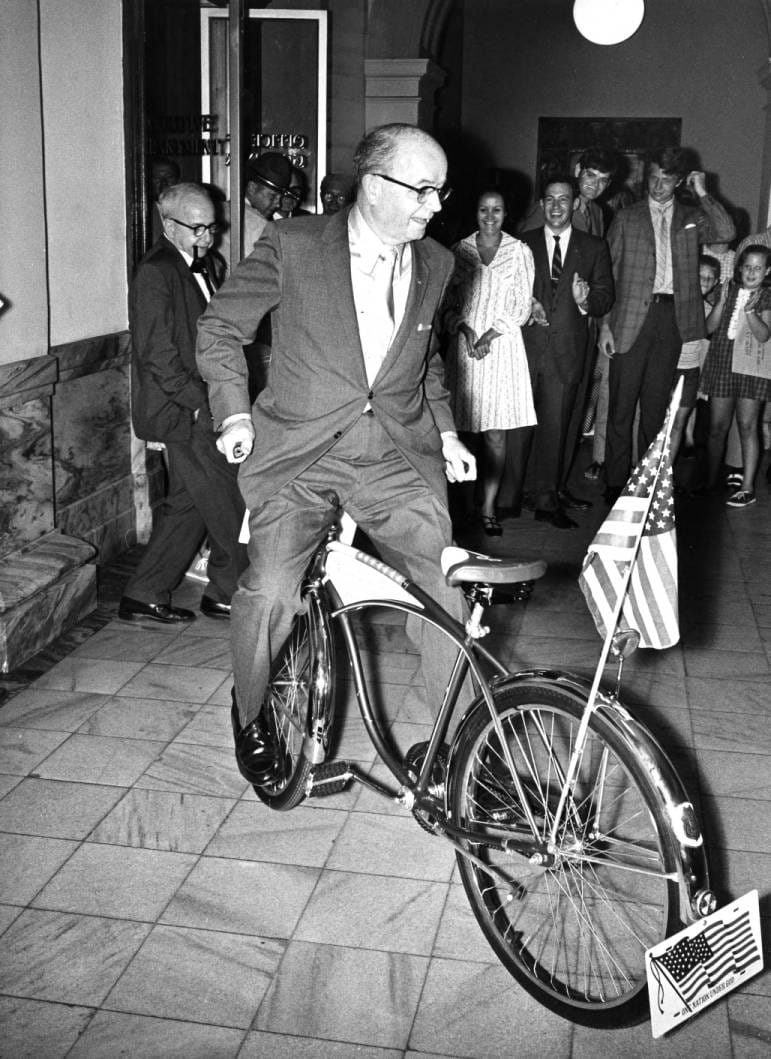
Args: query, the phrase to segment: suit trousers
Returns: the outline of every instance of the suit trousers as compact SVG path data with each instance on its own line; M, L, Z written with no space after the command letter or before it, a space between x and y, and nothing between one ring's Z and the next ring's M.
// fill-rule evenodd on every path
M303 610L299 591L310 560L343 508L369 536L384 561L405 572L455 618L462 621L463 599L459 590L448 587L438 563L442 549L451 543L451 527L447 507L396 449L374 416L365 413L335 445L250 515L249 567L242 577L232 605L231 633L236 699L241 720L245 725L259 715L270 675L271 664L289 635L295 615ZM420 648L428 705L436 715L456 653L447 637L418 619L408 619L408 632Z
M237 467L230 465L218 450L210 419L206 417L194 422L190 440L166 443L168 462L168 487L166 497L154 514L152 532L145 552L125 591L126 596L148 603L168 603L172 591L179 584L204 536L208 535L211 550L207 568L209 584L205 594L216 602L229 603L247 562L246 547L238 542L245 507L237 485Z
M570 416L565 434L559 479L559 488L564 490L568 489L568 481L577 452L586 409L586 405L594 368L598 329L596 321L590 317L587 328L586 349L582 373L577 385L573 400Z
M641 458L663 424L671 394L682 343L676 321L674 301L652 301L640 331L627 353L613 355L609 368L609 406L606 436L605 476L608 488L619 489L625 485L631 469L633 424L638 400L640 405L640 415L638 431L638 453Z
M567 434L580 380L581 363L575 376L562 379L555 368L555 358L536 346L533 341L526 345L534 403L537 419L532 452L530 477L534 496L534 506L537 510L554 511L559 507L557 491L562 482ZM570 341L561 336L547 338L547 343L554 341L571 345Z

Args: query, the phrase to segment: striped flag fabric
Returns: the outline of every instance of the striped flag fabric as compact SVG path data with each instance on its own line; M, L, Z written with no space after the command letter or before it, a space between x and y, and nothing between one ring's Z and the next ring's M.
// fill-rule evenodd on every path
M615 611L630 563L634 563L619 622L621 626L637 630L640 635L640 646L661 649L674 645L679 639L676 532L674 519L673 474L670 457L669 418L632 473L623 491L590 545L583 563L579 584L599 633L604 638L612 631Z

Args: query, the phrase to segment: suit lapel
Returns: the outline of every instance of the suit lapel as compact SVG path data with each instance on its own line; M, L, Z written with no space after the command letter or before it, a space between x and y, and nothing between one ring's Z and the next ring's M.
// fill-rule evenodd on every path
M404 251L412 253L412 273L410 286L403 316L398 329L393 337L387 353L380 367L378 377L391 368L396 361L409 336L416 326L428 283L428 266L425 246L419 242L411 242Z
M365 364L358 327L351 278L347 220L349 210L338 212L327 226L323 235L322 265L323 279L326 285L325 312L329 313L333 332L340 347L356 351L355 362L360 368L362 377L366 379Z

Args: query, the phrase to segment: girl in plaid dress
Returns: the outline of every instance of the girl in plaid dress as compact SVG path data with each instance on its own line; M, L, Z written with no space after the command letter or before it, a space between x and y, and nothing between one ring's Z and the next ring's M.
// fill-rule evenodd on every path
M714 490L722 467L726 436L734 410L738 421L743 457L743 478L740 488L727 499L728 507L743 508L755 503L754 481L761 453L758 426L762 404L771 397L771 266L771 250L761 245L748 245L737 258L733 281L723 285L720 298L707 320L707 329L713 333L703 370L700 390L709 395L710 425L708 448L709 470L708 489ZM742 360L742 367L751 367L753 373L735 372L735 351L740 354L745 350L751 350L754 364Z

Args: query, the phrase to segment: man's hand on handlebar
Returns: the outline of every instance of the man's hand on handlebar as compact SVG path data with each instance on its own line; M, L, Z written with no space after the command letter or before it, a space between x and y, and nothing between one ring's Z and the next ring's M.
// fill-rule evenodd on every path
M476 479L476 463L475 458L472 454L454 433L442 433L442 450L445 461L445 474L450 483L466 481L472 481Z
M225 455L228 463L234 464L243 462L249 455L253 448L255 434L254 427L250 418L241 418L231 423L224 428L217 439L216 444L219 451Z

